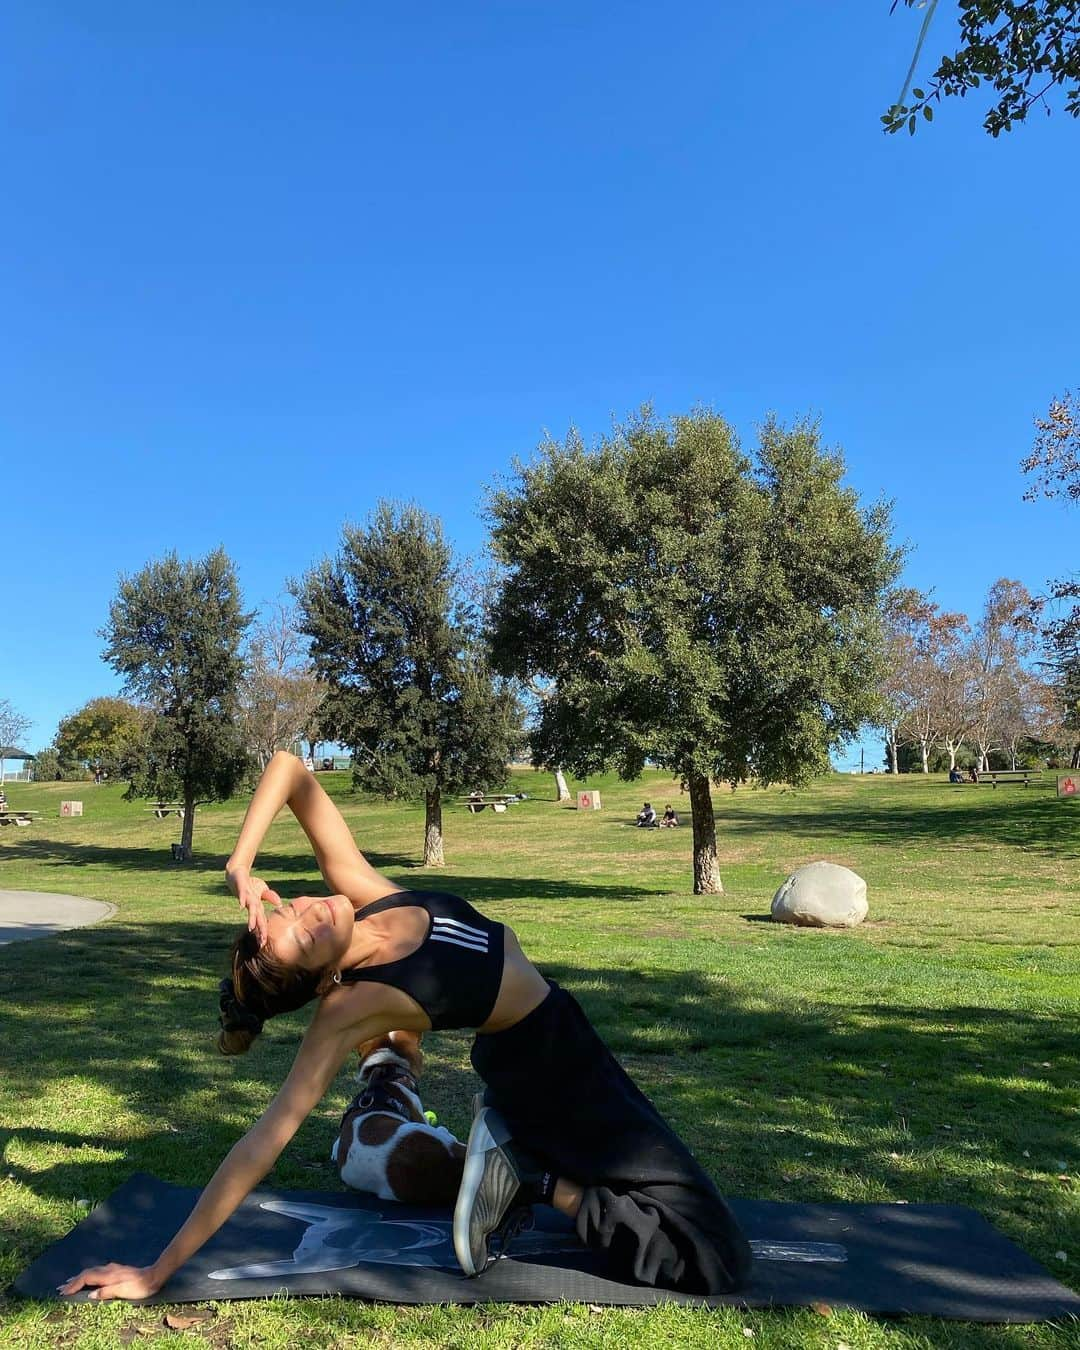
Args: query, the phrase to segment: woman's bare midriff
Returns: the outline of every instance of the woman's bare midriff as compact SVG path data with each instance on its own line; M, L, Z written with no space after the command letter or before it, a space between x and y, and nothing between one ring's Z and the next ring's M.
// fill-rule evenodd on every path
M539 1006L550 990L548 983L523 953L513 931L504 925L504 968L498 996L491 1015L477 1031L483 1033L497 1032L509 1028Z

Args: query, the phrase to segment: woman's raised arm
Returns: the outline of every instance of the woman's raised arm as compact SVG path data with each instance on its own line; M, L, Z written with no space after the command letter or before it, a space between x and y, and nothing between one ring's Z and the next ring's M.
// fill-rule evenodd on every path
M266 936L262 900L280 903L277 896L260 879L251 877L251 868L267 830L283 805L288 805L309 838L320 870L331 893L344 894L358 907L399 888L363 858L343 817L310 770L296 757L280 750L272 757L254 793L226 871L227 883L249 912L249 928L258 928L261 940Z
M199 1198L190 1215L155 1262L143 1268L112 1263L85 1269L58 1288L60 1293L69 1295L88 1288L92 1299L136 1299L150 1297L222 1226L256 1185L267 1174L310 1111L319 1102L359 1040L365 1039L381 1028L324 1015L324 1005L319 1007L282 1087L257 1122L230 1150Z
M248 931L257 930L260 944L265 941L267 929L263 901L280 906L280 897L260 878L253 876L251 870L266 832L280 810L298 790L300 772L306 776L308 772L297 758L285 752L276 752L264 770L248 808L235 846L225 868L226 881L242 908L248 909Z

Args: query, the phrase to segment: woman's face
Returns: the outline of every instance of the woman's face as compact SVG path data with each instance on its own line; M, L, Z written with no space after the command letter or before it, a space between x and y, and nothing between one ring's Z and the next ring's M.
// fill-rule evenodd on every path
M342 894L328 897L299 897L268 915L267 938L276 959L287 965L294 965L309 970L319 970L336 963L349 948L354 922L354 909L349 899Z

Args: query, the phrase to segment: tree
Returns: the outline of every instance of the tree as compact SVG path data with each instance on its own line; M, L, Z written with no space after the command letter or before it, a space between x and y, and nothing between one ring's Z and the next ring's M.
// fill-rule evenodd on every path
M1080 770L1080 649L1073 645L1069 659L1063 659L1059 656L1054 687L1058 711L1057 728L1053 738L1071 768Z
M95 770L100 769L116 777L124 764L141 759L153 716L149 710L138 706L123 698L99 697L89 701L81 708L60 721L54 744L60 765L81 765Z
M1042 497L1053 500L1062 499L1071 504L1080 503L1080 394L1067 390L1063 397L1052 400L1046 418L1035 418L1037 434L1032 450L1021 463L1023 472L1035 475L1035 480L1023 496L1026 501Z
M1018 671L1018 677L1003 699L997 718L996 733L1002 750L1010 768L1017 768L1022 754L1029 757L1041 747L1050 748L1058 738L1061 718L1054 689L1033 671L1024 669Z
M968 626L964 614L941 612L936 603L930 602L919 617L915 633L913 658L910 669L911 700L905 724L905 735L919 750L923 774L928 773L931 753L939 745L947 746L951 768L955 767L955 753L970 730L974 717L967 666L961 644L961 636Z
M4 764L3 750L17 750L19 741L26 735L32 724L30 719L19 713L8 700L0 700L0 782L3 782Z
M290 749L305 738L312 736L326 689L318 681L307 657L294 613L287 603L279 601L268 619L254 628L245 654L244 673L240 693L245 744L263 769L277 749Z
M943 56L924 89L911 85L939 0L902 0L906 7L927 7L914 53L900 96L882 117L885 129L893 134L906 126L913 135L920 119L933 120L933 106L944 97L963 96L986 81L999 96L984 118L983 127L994 137L1025 119L1036 103L1051 111L1047 96L1057 90L1064 100L1065 112L1080 117L1080 0L959 0L960 45L952 56ZM893 12L900 0L893 0Z
M63 771L55 747L51 745L37 751L34 758L34 778L38 781L54 781L63 778Z
M1046 656L1045 665L1054 672L1058 705L1061 709L1060 733L1066 745L1071 767L1080 767L1080 579L1075 575L1049 582L1048 593L1035 603L1043 622L1042 635ZM1080 503L1080 395L1068 392L1051 403L1047 418L1035 420L1037 436L1031 453L1022 461L1022 469L1036 478L1024 496L1027 501L1040 497L1065 501L1067 506Z
M424 865L443 865L442 796L504 784L512 746L519 733L519 710L511 690L493 677L471 608L462 599L457 573L438 520L416 507L382 502L364 527L346 525L338 557L321 563L293 588L299 604L300 630L311 638L311 655L318 678L327 686L319 718L325 734L352 749L354 785L385 797L425 801Z
M968 626L964 614L942 612L929 596L913 588L899 588L889 594L885 603L886 663L880 698L885 715L882 725L891 773L901 772L900 751L905 746L916 746L922 772L929 773L937 746L945 746L951 768L955 767L957 753L971 725L970 689L962 637Z
M544 767L553 774L556 795L555 800L560 803L571 800L571 794L566 780L564 768L560 765L551 766L546 764ZM553 692L553 687L534 679L527 682L527 688L529 693L535 700L542 701L550 697Z
M976 719L976 688L969 659L969 642L970 624L963 614L940 615L943 621L938 632L939 643L933 688L938 736L948 755L948 769L956 768L959 751L967 743Z
M889 771L895 775L900 772L900 754L912 706L916 650L915 633L921 616L930 602L924 594L913 588L898 588L885 596L882 604L884 655L879 693L880 724L884 737Z
M719 415L699 410L662 423L647 409L589 450L574 431L560 444L548 439L488 501L493 548L503 572L492 616L493 661L505 675L551 682L552 694L540 702L530 747L535 764L564 764L581 778L610 766L629 781L650 762L677 773L690 792L696 893L720 892L711 781L801 782L828 768L828 752L877 711L881 592L895 575L897 559L888 542L888 508L862 511L852 490L841 487L842 459L822 449L816 423L785 428L770 418L761 430L755 463L741 452L734 431Z
M1005 749L1004 729L1008 720L1007 709L1020 698L1019 689L1024 677L1024 661L1030 655L1034 633L1031 617L1031 597L1020 582L1001 577L989 590L983 612L968 644L973 686L973 710L972 741L977 754L977 768L987 769L990 750Z
M181 845L182 857L190 857L196 803L230 798L243 779L249 762L238 727L241 641L252 617L243 611L234 565L220 547L199 561L181 561L174 551L130 577L121 577L117 596L110 605L104 658L124 678L126 693L157 714L138 761L127 765L128 797L181 798L185 808Z

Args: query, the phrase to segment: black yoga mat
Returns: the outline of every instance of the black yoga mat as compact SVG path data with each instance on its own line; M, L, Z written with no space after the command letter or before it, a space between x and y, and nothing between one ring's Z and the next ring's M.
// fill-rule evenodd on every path
M613 1280L603 1257L581 1247L568 1223L552 1210L536 1209L534 1229L519 1234L510 1253L477 1279L465 1279L454 1259L449 1212L409 1207L349 1193L255 1191L214 1238L165 1285L152 1302L184 1302L265 1297L284 1289L297 1296L333 1294L399 1303L549 1302L562 1299L612 1305L645 1305L668 1300L711 1305L775 1306L825 1303L882 1314L922 1314L984 1322L1029 1322L1080 1315L1080 1300L971 1209L943 1205L818 1205L736 1200L730 1202L752 1242L757 1262L751 1286L737 1295L701 1299ZM57 1285L86 1266L112 1260L142 1265L160 1251L192 1207L199 1193L138 1173L30 1266L15 1282L15 1290L30 1297L55 1298Z

